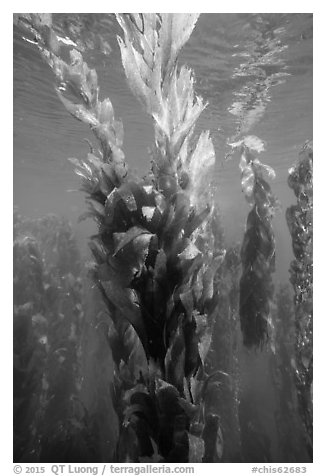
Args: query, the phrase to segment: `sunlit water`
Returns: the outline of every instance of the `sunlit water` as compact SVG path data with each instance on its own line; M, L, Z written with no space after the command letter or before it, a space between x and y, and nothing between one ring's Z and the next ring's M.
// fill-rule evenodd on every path
M276 215L274 221L276 236L276 282L287 281L289 265L293 257L289 233L285 219L285 209L296 200L287 184L288 170L297 160L299 150L307 139L312 139L312 14L202 14L179 59L180 64L185 63L193 69L196 79L196 92L209 103L198 122L197 130L207 129L211 132L216 152L215 183L227 244L233 244L242 240L249 207L241 191L238 153L231 154L230 144L246 135L255 135L265 142L265 151L261 155L261 160L275 169L277 178L270 184L281 204L281 209ZM81 248L86 251L87 238L95 231L95 225L89 222L77 223L79 215L85 210L83 195L78 191L79 181L66 158L71 157L81 158L88 153L88 146L84 139L94 140L87 127L70 116L54 92L52 72L42 60L36 47L22 38L24 32L14 26L14 203L22 214L32 217L40 217L48 213L62 214L73 222ZM149 168L148 148L153 144L153 127L150 119L130 92L124 76L116 35L121 33L113 17L100 15L54 15L58 32L85 47L84 58L98 73L101 99L109 95L117 116L122 119L125 131L124 150L129 166L142 176ZM273 402L265 384L266 372L264 368L259 370L261 379L254 381L248 376L248 385L256 386L256 391L265 402L261 413L271 412Z
M180 64L186 63L195 71L196 90L209 104L198 122L198 129L209 129L213 138L217 160L215 172L218 201L228 242L242 240L248 207L241 192L239 158L236 154L225 160L229 151L228 142L248 134L260 137L267 144L260 160L274 167L277 174L272 186L283 207L274 220L277 239L277 276L285 280L291 258L290 239L283 212L295 199L287 184L288 169L296 161L298 152L305 140L312 138L312 14L202 14L190 39L181 53ZM78 182L66 157L83 157L89 149L83 138L93 139L87 127L70 117L57 97L53 87L53 74L42 60L35 46L22 40L22 33L15 27L14 34L14 203L24 213L30 216L40 216L50 212L64 214L75 223L84 206L82 194L68 190L78 189ZM153 130L151 122L129 90L124 76L116 36L120 29L110 16L105 22L100 15L81 15L83 28L80 34L96 49L88 49L83 56L97 70L102 98L110 96L117 116L122 118L125 132L124 149L128 163L141 174L149 169L148 149L153 143ZM78 234L85 238L90 231L90 223L77 226ZM109 46L103 52L99 51L99 38L102 34ZM56 20L67 29L65 16L59 15Z

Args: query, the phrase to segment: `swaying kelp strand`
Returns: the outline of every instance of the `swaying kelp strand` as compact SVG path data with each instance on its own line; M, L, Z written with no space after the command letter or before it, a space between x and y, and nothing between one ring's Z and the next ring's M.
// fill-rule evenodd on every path
M291 263L290 270L290 280L294 289L295 321L296 332L295 355L295 376L298 394L299 410L307 434L307 448L312 458L313 423L312 418L312 393L313 371L313 253L313 153L312 142L307 141L300 153L298 164L289 170L288 184L293 190L297 198L297 204L288 208L286 214L287 221L292 238L292 245L295 258Z
M246 198L253 207L247 218L246 229L241 249L242 273L240 284L240 302L239 309L244 345L248 347L261 347L268 337L268 323L270 315L270 305L273 295L272 273L275 269L275 240L272 225L272 219L276 202L271 190L270 186L263 176L263 172L267 171L270 175L274 175L272 169L262 164L253 154L249 147L243 142L240 166L242 174L242 185Z

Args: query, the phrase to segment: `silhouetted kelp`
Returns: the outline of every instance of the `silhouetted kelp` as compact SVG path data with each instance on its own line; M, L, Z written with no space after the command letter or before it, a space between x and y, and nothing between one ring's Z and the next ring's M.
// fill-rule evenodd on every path
M221 456L221 462L240 462L242 458L239 417L238 409L239 405L239 364L238 360L239 354L239 284L241 269L240 246L227 248L224 260L214 280L214 292L217 296L217 312L211 346L207 360L207 368L209 373L215 371L218 363L218 379L207 399L206 406L217 409L220 417L220 422L223 433L223 452ZM225 247L224 238L220 237L213 246L218 247ZM220 222L217 227L221 229Z
M276 403L275 420L278 437L278 444L280 455L280 461L285 462L309 462L310 458L308 454L305 450L305 436L302 427L298 410L298 400L295 382L294 367L294 352L296 339L293 294L288 284L280 286L276 294L272 313L273 317L273 330L271 342L271 354L270 363L273 380L274 385L276 389Z
M14 410L14 461L29 462L46 461L74 461L76 457L89 459L90 444L84 442L90 439L84 408L78 397L80 388L80 349L83 313L82 300L82 288L80 258L73 233L68 222L53 215L37 220L25 219L15 211L14 220ZM74 449L69 444L69 437L73 440Z
M299 410L306 430L307 446L312 459L313 421L312 416L313 348L313 149L312 142L307 141L299 154L299 160L297 165L290 169L288 181L289 187L292 188L297 198L297 204L288 208L286 212L287 221L292 238L292 245L295 258L291 263L290 270L290 280L294 289L295 321L296 334L295 355L295 376L298 394Z
M241 145L242 151L240 166L242 177L242 185L246 198L252 207L247 219L246 229L241 249L242 273L240 284L240 298L239 309L244 345L248 347L261 346L266 340L268 336L268 321L270 317L270 303L273 297L273 291L272 274L275 269L275 242L274 233L271 222L276 204L276 200L267 181L263 177L263 172L267 172L271 176L275 175L274 171L269 167L261 163L254 155L254 151L259 150L260 144L248 139Z

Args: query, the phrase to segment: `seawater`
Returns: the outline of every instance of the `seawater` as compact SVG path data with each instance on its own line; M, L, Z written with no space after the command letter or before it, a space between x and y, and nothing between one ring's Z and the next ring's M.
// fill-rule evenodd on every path
M285 209L296 201L294 195L287 185L288 169L297 161L298 154L304 142L312 137L312 109L313 23L311 14L201 14L191 38L180 53L179 64L186 64L193 69L196 80L194 89L208 104L197 124L197 131L210 130L216 153L216 165L214 172L217 205L220 211L227 246L241 242L249 209L241 190L239 163L239 155L230 153L229 144L246 135L257 135L266 144L260 160L274 168L277 178L270 184L281 205L273 220L276 237L276 262L275 285L289 281L288 269L293 256L289 231L285 219ZM88 238L97 231L95 224L90 222L78 223L78 218L85 209L84 196L79 190L79 179L74 173L67 157L83 158L89 149L84 139L95 141L88 128L71 117L58 99L53 87L53 75L33 44L24 40L24 34L19 27L14 26L14 157L14 203L23 216L38 218L50 213L65 217L72 223L84 261L88 261L90 256L87 246ZM54 20L63 37L82 46L84 59L98 72L101 99L110 96L116 116L121 118L124 125L125 136L123 149L130 168L140 177L150 169L150 159L148 151L154 140L152 123L130 91L124 76L116 35L121 33L113 15L83 14L56 14ZM273 385L269 365L269 354L264 352L258 356L241 349L241 388L247 399L246 413L255 410L259 415L260 423L259 432L267 434L271 461L279 461L280 452L274 414L276 406L276 390ZM104 342L99 343L94 333L88 344L89 355L100 355L109 381L112 370L112 363ZM114 439L114 425L108 424L102 431L103 453L110 454ZM93 406L91 383L84 399L86 405ZM97 306L92 299L92 291L88 290L89 297L88 310L91 315ZM94 384L101 374L86 368ZM71 467L71 472L86 472L79 468ZM109 409L109 420L114 421L113 411ZM84 467L91 475L94 468Z

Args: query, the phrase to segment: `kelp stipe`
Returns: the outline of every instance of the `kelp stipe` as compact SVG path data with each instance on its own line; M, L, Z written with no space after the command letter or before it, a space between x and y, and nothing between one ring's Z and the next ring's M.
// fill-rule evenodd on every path
M92 271L93 279L100 290L113 324L108 335L116 368L112 388L113 401L118 415L120 431L116 457L118 461L155 461L184 462L219 461L223 450L219 416L205 407L205 399L218 374L207 375L204 366L211 339L217 304L214 282L215 276L224 258L225 250L209 250L211 207L206 204L203 180L216 157L208 132L203 132L197 141L192 138L195 123L204 106L202 100L194 94L192 72L183 66L178 72L176 60L180 49L189 37L198 16L193 14L145 14L141 15L119 15L118 20L124 31L124 40L119 40L125 71L133 92L139 97L154 120L155 140L151 175L142 180L134 180L128 177L122 149L122 127L114 118L112 106L109 99L99 102L96 72L89 69L78 52L70 51L71 64L59 59L57 43L40 40L40 50L56 74L58 93L63 103L72 115L90 126L99 141L101 149L96 156L92 150L85 161L73 160L88 198L89 213L98 223L98 233L90 244L96 263Z
M275 238L271 222L277 202L268 183L263 177L264 172L272 177L276 176L272 168L261 163L255 156L255 152L259 152L264 148L260 140L249 136L243 140L240 167L242 174L242 186L246 199L253 206L247 218L246 229L241 250L242 272L240 283L240 298L239 309L244 346L249 347L261 347L268 337L268 323L270 319L270 303L273 297L273 291L272 274L275 269Z
M292 245L295 258L291 263L290 270L290 280L294 289L295 321L296 332L295 349L295 377L298 395L299 410L306 432L308 450L312 459L313 419L312 394L313 372L313 145L309 140L303 147L299 155L298 164L289 170L288 184L297 197L297 204L288 208L286 214L287 222L292 238Z

